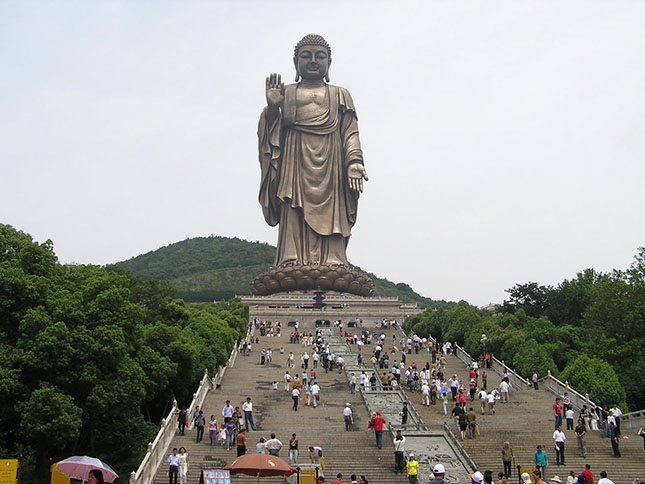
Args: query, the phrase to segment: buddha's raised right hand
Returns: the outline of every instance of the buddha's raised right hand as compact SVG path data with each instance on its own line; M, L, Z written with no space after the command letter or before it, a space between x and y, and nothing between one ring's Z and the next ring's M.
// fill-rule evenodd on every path
M271 73L266 79L266 95L267 103L270 108L278 108L282 106L284 99L284 85L281 80L281 75L276 73Z

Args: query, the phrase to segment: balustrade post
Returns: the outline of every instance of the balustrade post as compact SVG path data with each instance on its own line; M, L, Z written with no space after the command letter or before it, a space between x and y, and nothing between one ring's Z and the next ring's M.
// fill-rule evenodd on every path
M147 452L150 453L151 453L153 449L153 445L152 442L149 442L147 448Z
M136 484L136 472L134 471L132 471L130 475L130 484Z

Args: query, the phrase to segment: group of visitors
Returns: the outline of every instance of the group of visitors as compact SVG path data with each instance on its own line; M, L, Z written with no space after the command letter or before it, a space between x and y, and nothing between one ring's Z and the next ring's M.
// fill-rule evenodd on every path
M587 458L586 436L588 431L599 431L598 423L599 407L595 407L590 410L584 403L578 413L578 418L574 429L573 422L576 414L566 391L562 396L556 397L552 408L554 419L555 430L553 434L553 441L556 454L556 465L565 465L565 450L567 437L562 428L562 416L566 416L566 430L573 430L575 435L578 453L580 457ZM601 415L607 414L603 419L603 437L610 438L613 456L617 458L621 458L620 445L620 438L621 434L620 425L621 418L623 414L618 405L614 404L612 408L608 410L604 408L600 410Z
M169 484L177 484L178 480L180 484L187 484L188 456L188 454L184 446L178 449L173 447L172 454L167 458L168 466Z

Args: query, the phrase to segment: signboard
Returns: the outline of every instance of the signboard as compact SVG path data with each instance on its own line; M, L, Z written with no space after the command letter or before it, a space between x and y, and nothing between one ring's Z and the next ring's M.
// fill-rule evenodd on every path
M17 484L18 459L0 459L0 484Z
M229 471L221 470L202 470L202 477L200 480L201 483L206 484L231 484L231 479Z
M535 480L533 476L533 472L534 472L538 469L535 467L531 467L529 468L519 468L519 474L526 473L529 475L532 483L535 483Z
M317 472L316 469L302 469L300 472L300 484L316 484L317 474L316 476Z

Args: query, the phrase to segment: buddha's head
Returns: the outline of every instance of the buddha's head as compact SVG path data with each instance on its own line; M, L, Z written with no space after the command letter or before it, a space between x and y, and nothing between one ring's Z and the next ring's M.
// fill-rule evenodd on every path
M308 80L325 80L329 82L328 70L331 63L331 49L329 45L322 36L315 34L308 34L299 41L294 50L294 64L297 72L296 81L300 78Z

